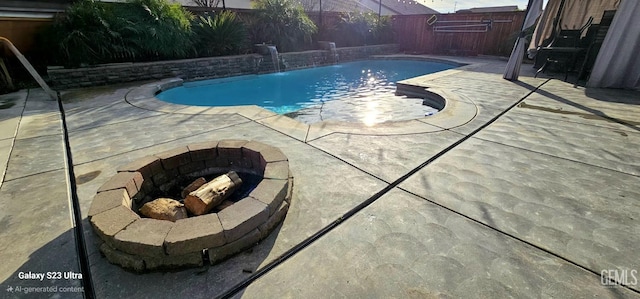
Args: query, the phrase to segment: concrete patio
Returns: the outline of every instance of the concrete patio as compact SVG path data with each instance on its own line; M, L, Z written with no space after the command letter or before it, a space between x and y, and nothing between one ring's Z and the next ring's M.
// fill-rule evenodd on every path
M62 94L93 287L98 298L209 298L227 295L236 298L309 298L332 297L363 298L507 298L640 298L640 245L640 91L574 88L572 84L550 78L533 78L533 69L523 64L520 82L502 80L505 61L477 58L449 58L471 64L463 68L411 79L412 84L443 90L455 95L464 107L473 107L474 117L457 124L454 113L448 118L429 118L403 123L401 131L396 125L355 129L329 123L310 127L287 118L251 108L227 113L180 107L159 107L157 103L134 99L130 93L144 83L63 91ZM94 195L120 166L145 156L198 141L222 139L255 140L280 148L288 158L295 183L293 197L286 219L269 237L253 248L214 266L163 273L133 274L109 263L99 252L100 243L86 217ZM0 297L55 296L51 294L15 292L16 287L58 286L58 298L82 297L82 292L60 292L63 287L80 287L80 280L20 280L19 272L80 272L77 253L61 116L56 102L50 101L42 90L33 89L0 96L0 260ZM607 285L601 276L603 272L624 285Z

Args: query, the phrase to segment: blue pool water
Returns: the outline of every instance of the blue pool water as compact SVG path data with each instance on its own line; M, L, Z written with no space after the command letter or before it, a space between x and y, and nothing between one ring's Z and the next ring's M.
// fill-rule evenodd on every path
M171 103L201 106L222 106L257 105L280 114L287 114L316 108L330 102L336 109L341 110L346 106L360 105L378 99L394 95L395 89L395 82L417 76L454 68L452 64L409 60L367 60L285 72L260 75L251 75L186 83L182 86L165 91L157 95L159 99ZM357 102L338 104L342 101L348 101L357 97ZM331 114L331 110L325 113Z

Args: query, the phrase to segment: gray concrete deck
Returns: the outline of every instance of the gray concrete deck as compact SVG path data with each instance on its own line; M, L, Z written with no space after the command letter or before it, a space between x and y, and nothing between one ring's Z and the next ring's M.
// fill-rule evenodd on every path
M98 298L209 298L218 296L250 278L250 282L233 295L238 298L396 297L435 298L541 298L640 298L640 257L640 97L640 91L585 89L555 79L533 78L530 66L524 65L520 82L502 80L503 61L484 59L452 58L472 65L442 73L411 79L410 83L454 93L467 116L473 106L474 116L462 122L456 119L455 109L449 116L372 127L346 126L342 123L324 123L309 126L253 108L225 109L199 109L166 105L149 98L131 96L141 84L65 91L63 97L92 276ZM193 142L228 138L257 140L280 148L289 158L295 182L293 199L284 223L257 246L215 266L167 273L133 274L109 263L98 251L99 241L86 218L94 194L119 166L139 158ZM0 110L0 173L4 173L0 188L0 275L2 293L10 286L79 286L79 281L26 281L18 279L18 272L78 271L60 118L55 102L48 101L42 91L32 90L1 96L0 101L11 101L14 106ZM335 227L298 252L272 265L285 253L328 226ZM601 272L628 275L622 286L602 285ZM342 217L365 202L373 202L342 222ZM21 297L25 295L9 291L0 297ZM367 201L383 189L381 197Z
M80 273L73 230L74 224L70 208L69 186L68 182L60 113L56 102L49 100L48 95L41 90L27 90L0 96L0 103L4 102L6 109L0 109L0 174L2 178L0 189L0 258L2 262L0 268L0 298L15 298L27 296L26 291L8 290L19 286L24 288L32 287L78 288L82 283L78 280L52 279L36 280L20 279L20 273L44 273L67 272ZM49 297L56 294L47 291L32 291L31 296ZM65 298L83 298L79 292L64 293ZM50 278L57 278L56 274L52 274Z

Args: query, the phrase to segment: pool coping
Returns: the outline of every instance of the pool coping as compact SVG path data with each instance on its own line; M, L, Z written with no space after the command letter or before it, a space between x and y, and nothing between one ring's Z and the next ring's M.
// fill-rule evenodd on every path
M479 67L478 63L470 64L452 59L448 60L421 56L401 54L371 56L370 59L403 59L440 62L460 66L456 68L411 78L397 82L397 94L421 98L444 107L437 113L433 115L410 120L391 121L370 125L361 123L329 120L310 124L306 124L255 105L208 107L168 103L158 99L156 95L161 92L182 85L185 81L180 78L169 78L142 85L130 91L125 97L125 101L131 105L146 110L175 114L199 115L197 114L211 115L234 114L239 115L283 133L304 142L311 141L333 133L344 133L360 135L395 135L429 133L452 129L463 125L474 119L478 112L476 105L468 98L449 89L430 86L429 81L446 76L458 73L468 68Z

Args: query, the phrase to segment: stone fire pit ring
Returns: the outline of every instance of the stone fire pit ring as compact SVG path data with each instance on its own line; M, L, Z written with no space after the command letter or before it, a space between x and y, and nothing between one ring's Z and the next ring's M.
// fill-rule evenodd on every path
M256 141L238 140L222 140L192 144L142 158L120 167L115 175L98 189L89 211L89 218L94 230L103 242L99 249L111 263L139 272L154 270L201 266L205 263L214 264L255 244L266 237L284 220L291 200L293 184L287 157L277 148ZM179 178L193 178L230 171L262 176L262 180L247 196L218 212L178 220L174 222L141 217L136 211L144 203L154 199L147 195L157 189L166 190L174 186Z

